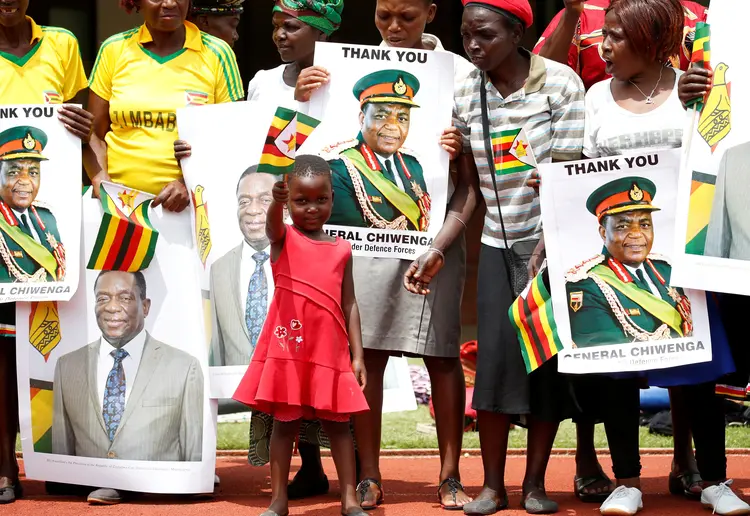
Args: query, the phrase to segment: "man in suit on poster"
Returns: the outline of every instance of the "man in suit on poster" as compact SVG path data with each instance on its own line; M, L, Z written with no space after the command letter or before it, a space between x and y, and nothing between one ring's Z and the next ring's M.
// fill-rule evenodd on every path
M270 174L258 173L257 166L251 166L240 175L236 190L238 224L244 240L213 264L210 273L211 282L210 295L213 319L210 366L247 366L250 362L273 295L273 280L270 264L270 245L265 233L266 213L272 200L272 187L279 178Z
M52 452L56 454L84 457L152 461L202 461L204 389L203 375L198 360L189 354L154 339L144 328L151 304L146 294L146 283L142 272L102 271L95 282L95 315L103 337L88 345L61 357L56 364L54 379L54 400L52 434Z
M708 256L744 260L750 260L750 219L747 215L748 203L750 192L750 143L745 143L728 149L722 159L717 176L716 185L711 214L707 232L704 255Z

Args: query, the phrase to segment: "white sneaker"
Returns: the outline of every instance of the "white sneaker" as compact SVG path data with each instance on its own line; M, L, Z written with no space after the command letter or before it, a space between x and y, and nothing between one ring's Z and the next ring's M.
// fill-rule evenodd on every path
M636 488L631 488L624 486L618 486L610 495L600 507L600 514L612 516L633 516L643 508L642 498L642 494L640 490Z
M750 506L736 495L729 486L733 483L731 479L723 483L716 485L704 488L701 497L701 502L707 509L712 509L714 514L723 515L743 515L750 514Z

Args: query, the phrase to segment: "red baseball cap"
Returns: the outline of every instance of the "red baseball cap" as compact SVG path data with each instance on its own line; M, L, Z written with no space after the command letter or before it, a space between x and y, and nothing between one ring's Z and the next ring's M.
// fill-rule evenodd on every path
M462 0L464 6L474 5L484 7L491 10L502 11L511 14L517 18L528 28L533 24L533 12L528 0Z

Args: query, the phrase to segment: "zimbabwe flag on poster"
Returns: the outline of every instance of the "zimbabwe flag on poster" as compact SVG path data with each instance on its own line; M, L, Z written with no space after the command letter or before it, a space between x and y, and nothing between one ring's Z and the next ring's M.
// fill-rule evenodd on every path
M507 130L492 133L492 145L495 163L495 171L497 175L504 175L528 171L537 168L537 163L529 141L523 128Z
M544 280L548 273L545 266L537 275L511 306L509 310L509 316L517 332L527 373L531 373L548 360L555 356L563 347L558 335L552 307L551 297Z
M138 271L148 267L154 255L159 233L151 223L148 212L154 196L149 194L110 183L102 183L100 187L100 198L103 210L102 219L95 244L86 268L96 270L107 270Z
M279 175L290 172L293 165L297 150L319 124L318 120L293 110L278 107L273 118L264 146L258 169L257 171Z
M708 226L710 218L715 190L716 176L693 171L692 177L689 209L688 216L688 225L685 251L687 254L700 255L704 255L704 250Z
M704 68L711 69L710 60L711 56L710 35L710 24L702 22L698 22L695 31L695 37L692 49L691 62L700 67ZM690 106L695 104L696 110L701 111L704 99L697 98L688 102L687 105Z

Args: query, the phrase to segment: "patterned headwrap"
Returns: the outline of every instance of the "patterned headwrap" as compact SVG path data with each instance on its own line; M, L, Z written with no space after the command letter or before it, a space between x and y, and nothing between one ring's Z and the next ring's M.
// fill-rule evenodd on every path
M194 15L230 15L243 14L244 10L242 4L245 0L193 0L191 13Z
M341 15L344 5L344 0L275 0L275 5L272 12L279 12L284 13L296 18L328 35L330 35L340 27L341 21Z

